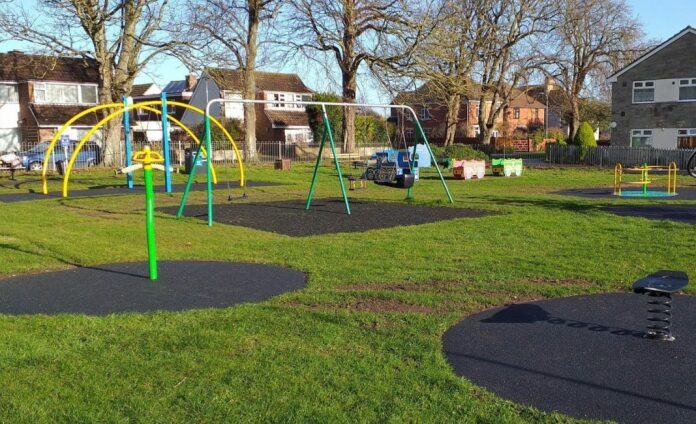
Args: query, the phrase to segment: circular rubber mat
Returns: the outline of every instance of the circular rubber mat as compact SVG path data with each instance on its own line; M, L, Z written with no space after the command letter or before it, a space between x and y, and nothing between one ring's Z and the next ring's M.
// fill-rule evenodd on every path
M242 303L261 301L283 293L304 288L307 279L303 273L285 268L260 264L194 261L160 261L158 269L159 278L155 281L149 280L147 263L123 263L77 268L47 273L23 275L0 280L0 314L45 314L76 313L92 315L103 315L122 312L173 311L208 308L223 308Z
M676 338L674 342L657 341L644 338L649 297L633 294L609 294L567 298L506 306L470 316L447 331L443 337L444 352L456 373L504 398L547 411L557 411L577 418L614 420L627 423L696 423L696 296L674 296L672 330Z

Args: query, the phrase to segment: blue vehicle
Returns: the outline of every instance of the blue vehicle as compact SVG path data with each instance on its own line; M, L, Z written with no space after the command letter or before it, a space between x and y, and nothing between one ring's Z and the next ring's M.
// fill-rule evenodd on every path
M49 141L43 141L30 149L18 154L21 158L23 168L29 171L40 171L42 170L45 153L50 143ZM78 154L75 163L75 167L80 168L93 166L99 163L101 158L100 152L100 148L94 141L88 141L82 148ZM78 141L76 140L70 140L70 144L67 149L67 158L63 149L58 143L54 146L52 157L54 164L60 162L69 160Z
M413 173L411 172L410 159L409 153L396 150L386 150L373 154L371 157L372 163L367 166L364 175L365 179L372 180L377 184L400 188L410 188L418 178L418 161L416 160L413 167Z

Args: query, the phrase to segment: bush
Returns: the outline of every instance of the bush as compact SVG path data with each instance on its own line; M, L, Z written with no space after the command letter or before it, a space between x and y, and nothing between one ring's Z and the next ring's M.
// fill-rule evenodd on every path
M543 129L538 129L532 134L531 138L535 147L538 146L543 143L543 142L545 138L545 134Z
M324 129L324 125L322 108L317 105L308 105L306 108L310 128L313 133L315 142L320 142ZM337 106L330 106L326 108L335 143L341 143L342 135L343 109ZM317 93L313 94L313 101L328 102L342 102L341 97L333 93Z
M222 119L220 121L222 125L229 133L234 141L244 140L245 132L242 122L237 119ZM220 141L227 140L223 132L218 126L211 122L211 141ZM204 123L202 122L191 130L203 141L204 131Z
M596 147L597 145L592 126L587 122L583 122L580 126L573 141L573 144L580 146L581 153L580 156L583 160L585 156L590 147Z
M547 137L553 139L555 139L557 144L564 145L566 144L566 140L565 135L562 130L555 128L549 128L547 131Z
M487 160L488 156L484 153L480 151L475 150L470 146L462 144L452 144L454 145L447 146L444 150L445 157L449 157L454 159L463 160Z

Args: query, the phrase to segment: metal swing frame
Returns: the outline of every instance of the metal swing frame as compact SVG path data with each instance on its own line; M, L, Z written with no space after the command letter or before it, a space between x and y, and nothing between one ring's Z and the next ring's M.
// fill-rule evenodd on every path
M305 206L306 211L310 209L314 193L323 151L327 137L333 157L334 165L338 176L341 192L347 215L352 214L345 184L343 180L343 176L336 152L335 142L331 125L326 108L327 106L350 107L363 107L387 109L400 109L405 112L409 112L413 118L417 129L432 158L433 153L416 113L410 106L404 105L371 104L367 103L322 102L312 101L290 101L235 99L212 99L206 104L204 119L204 139L196 153L195 162L201 153L201 146L205 145L210 156L212 159L212 151L210 129L211 107L228 103L239 104L279 104L305 106L313 105L321 107L323 116L324 129L320 142L319 149ZM207 160L207 176L208 222L212 225L213 205L212 198L211 161ZM449 203L455 203L438 164L435 161L435 167ZM409 168L412 173L415 165L415 146L414 153L410 157ZM187 186L180 207L180 212L185 204L188 188ZM413 198L413 187L409 187L407 193L407 198ZM408 150L408 145L404 142Z

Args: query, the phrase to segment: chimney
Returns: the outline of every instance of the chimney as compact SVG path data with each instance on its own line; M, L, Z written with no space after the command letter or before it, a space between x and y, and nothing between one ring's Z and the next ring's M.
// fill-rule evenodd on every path
M15 49L8 52L8 54L21 55L25 54L24 53L23 51Z
M195 74L188 74L185 78L186 85L185 90L188 91L193 91L194 88L197 83L197 78Z

